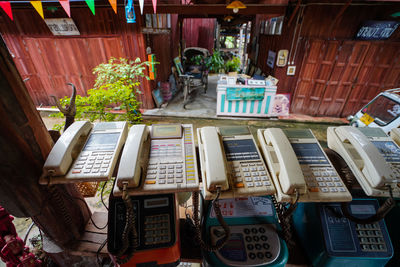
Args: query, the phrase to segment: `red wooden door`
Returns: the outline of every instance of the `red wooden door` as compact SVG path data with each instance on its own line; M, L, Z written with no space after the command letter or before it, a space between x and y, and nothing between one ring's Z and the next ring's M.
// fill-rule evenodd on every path
M380 92L386 89L392 88L400 86L400 43L384 42L342 41L312 40L306 40L306 53L305 53L291 108L292 112L317 116L326 116L345 117L356 112Z

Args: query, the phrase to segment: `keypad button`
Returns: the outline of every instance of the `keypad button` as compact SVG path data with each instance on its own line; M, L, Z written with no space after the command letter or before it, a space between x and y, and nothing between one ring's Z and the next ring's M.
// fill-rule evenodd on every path
M252 182L252 178L250 177L246 177L245 180L247 182Z
M328 191L333 192L338 192L337 188L332 187L328 189L330 190Z
M246 235L250 234L250 229L246 228L243 230Z
M256 254L254 253L249 253L248 255L250 259L254 260L256 258Z
M166 181L164 180L158 180L158 183L161 184L165 184Z
M261 244L257 243L255 245L256 250L261 250L262 248Z
M268 181L264 181L263 184L263 186L270 186L271 184L272 183Z
M265 175L268 174L264 171L261 171L260 170L259 175Z
M260 241L259 240L259 237L257 236L253 236L253 240L256 242Z
M254 249L254 245L252 244L248 244L247 247L248 250L253 250Z
M261 176L262 181L266 181L269 180L267 176Z
M345 192L346 191L344 187L339 187L337 188L339 192Z
M318 182L318 186L322 187L326 186L326 183L324 182Z
M259 252L258 251L257 256L259 259L263 259L264 257L264 253L263 252Z
M263 248L267 250L271 247L270 246L268 243L263 243Z
M269 251L265 252L265 257L269 259L269 258L273 257L272 256L271 252L267 252Z
M323 177L316 177L316 181L321 182L323 182L324 181Z
M254 183L256 187L258 187L262 186L262 183L260 182L256 182Z
M254 181L261 181L261 178L259 177L254 177L254 179L253 177Z
M332 179L335 183L336 182L340 181L340 178L338 177L332 177Z
M250 236L246 236L245 239L247 242L252 242L252 238Z
M248 184L247 182L247 187L253 187L254 186L253 182L249 182Z
M249 172L245 172L244 175L246 177L250 177L251 176Z
M324 187L322 189L321 187L321 192L327 193L328 191L329 193L329 189Z
M245 167L247 168L242 168L243 172L248 172L249 170L249 168Z
M174 182L174 180L172 179L168 179L167 182L169 184L173 184Z
M252 228L251 231L253 234L257 234L258 232L259 231L255 228Z

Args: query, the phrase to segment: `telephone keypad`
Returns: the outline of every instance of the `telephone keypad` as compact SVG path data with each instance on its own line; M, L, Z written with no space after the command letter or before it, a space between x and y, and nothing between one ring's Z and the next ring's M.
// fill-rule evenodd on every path
M387 251L387 250L384 239L382 237L383 235L378 222L373 224L356 224L356 230L361 248L362 251L370 252L377 251L375 252Z
M114 152L104 152L92 151L90 152L83 152L77 160L72 168L71 172L74 174L82 173L82 172L86 174L93 173L105 173L109 171L110 161L112 157L113 153ZM103 156L107 155L107 157Z
M271 186L269 179L266 172L262 162L260 160L255 162L249 163L233 162L232 168L234 171L232 172L234 179L235 187L238 188L245 188L243 187L251 188L267 186ZM244 178L245 183L243 183L243 178L241 177L245 177Z
M312 167L308 165L302 165L301 167L310 192L335 193L342 192L346 192L346 190L338 175L335 170L331 167Z
M281 250L279 238L274 227L265 223L264 225L238 225L230 226L231 230L231 236L227 244L221 249L216 252L217 257L225 264L231 266L252 266L265 265L275 261ZM214 230L219 229L222 231L222 227L218 226L211 226L211 239L213 244L217 243L224 236L217 236ZM239 249L244 252L240 255L239 255L234 252ZM235 244L233 250L229 244L229 243Z
M163 243L167 243L171 241L170 228L169 214L162 214L160 215L150 216L146 216L145 219L144 232L145 230L145 245L151 245Z

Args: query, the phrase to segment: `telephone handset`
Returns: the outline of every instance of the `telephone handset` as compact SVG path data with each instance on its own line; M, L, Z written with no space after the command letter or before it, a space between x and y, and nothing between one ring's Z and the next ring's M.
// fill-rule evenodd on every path
M91 181L103 181L108 180L111 176L126 138L127 126L127 122L103 122L92 124L86 121L77 121L72 124L60 137L49 154L43 167L43 173L39 180L39 184L46 184L69 183Z
M270 195L275 193L275 188L271 181L265 165L253 137L246 126L244 133L241 128L240 130L233 127L205 127L197 129L201 171L202 171L204 196L206 200L216 199L217 193L217 189L220 190L220 199L250 196Z
M132 126L129 132L125 148L122 154L117 176L116 185L113 192L115 196L121 196L124 185L129 195L136 195L179 192L193 191L198 190L199 185L192 125L188 124L157 124L152 126L140 125L136 125Z
M371 128L365 127L361 128L357 128L350 126L341 126L339 127L328 127L327 134L328 147L337 152L346 162L352 171L364 191L368 196L387 197L400 197L400 189L398 185L400 173L400 148L379 128Z
M398 128L393 128L390 132L390 136L395 143L399 146L400 146L400 129Z
M290 129L284 130L276 128L270 128L268 129L259 129L257 134L265 158L276 186L277 194L277 200L280 202L293 202L297 200L300 202L334 202L351 201L352 197L334 168L317 140L310 129Z

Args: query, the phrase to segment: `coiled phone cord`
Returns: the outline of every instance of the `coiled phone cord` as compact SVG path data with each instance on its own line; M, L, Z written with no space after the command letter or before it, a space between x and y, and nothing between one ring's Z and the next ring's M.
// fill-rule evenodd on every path
M201 236L201 232L199 216L199 192L197 191L193 192L192 198L193 204L193 218L195 226L196 232L195 230L196 239L199 243L202 249L209 252L216 251L222 248L226 244L230 237L230 229L229 227L223 218L218 202L220 194L221 189L217 187L217 194L216 198L212 201L212 205L218 221L223 228L225 233L225 235L221 242L217 242L216 246L208 244L203 240Z
M395 207L396 203L396 202L393 197L392 189L390 185L387 185L388 188L390 196L379 208L375 214L367 218L358 218L352 215L349 211L350 202L347 202L341 203L341 210L344 216L350 220L358 224L369 224L377 222L383 219L390 210Z
M300 194L299 193L297 189L295 189L296 197L294 203L290 204L291 205L287 208L282 204L277 202L275 196L271 196L272 201L278 216L279 221L282 228L282 236L289 248L293 248L295 245L295 243L293 239L293 235L291 221L293 212L294 212L297 207L298 202Z
M123 264L128 262L133 256L135 250L138 246L138 237L136 229L136 215L134 211L132 202L130 197L127 192L127 185L125 182L123 185L122 199L124 202L126 209L126 221L124 229L121 237L122 239L122 247L120 251L116 254L116 260L118 264Z

